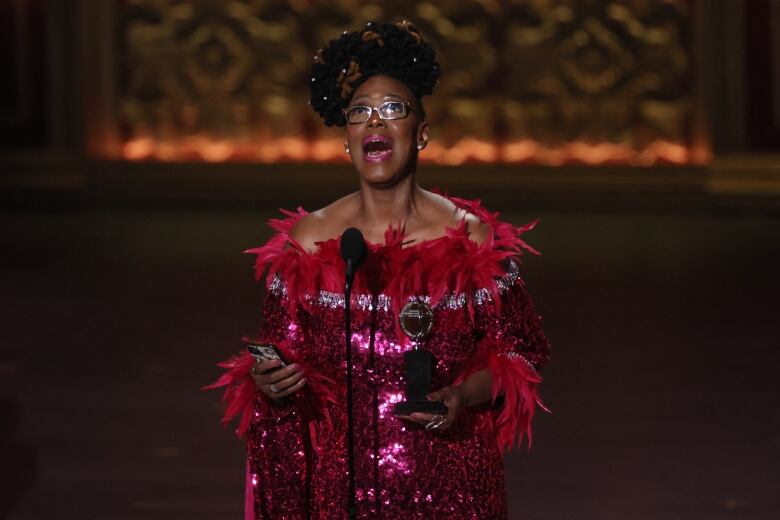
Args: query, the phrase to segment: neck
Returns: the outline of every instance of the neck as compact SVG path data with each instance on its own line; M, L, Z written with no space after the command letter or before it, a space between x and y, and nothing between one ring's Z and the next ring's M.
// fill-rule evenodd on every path
M410 174L391 186L379 188L361 182L360 197L360 217L366 228L384 232L390 224L395 227L409 223L417 211L422 190L416 182L414 174Z

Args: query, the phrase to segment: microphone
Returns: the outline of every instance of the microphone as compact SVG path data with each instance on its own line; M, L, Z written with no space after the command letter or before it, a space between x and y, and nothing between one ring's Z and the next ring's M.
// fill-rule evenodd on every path
M357 228L352 227L345 230L341 237L340 246L341 255L345 262L346 266L346 278L345 293L351 291L351 287L355 271L365 257L367 250L363 235Z
M346 264L345 275L345 301L344 314L345 318L346 362L346 391L347 425L346 439L348 470L348 516L350 520L356 519L356 491L354 469L354 434L352 380L352 337L350 304L352 283L354 278L355 271L366 256L367 249L362 233L355 227L346 229L341 237L340 246L341 254Z

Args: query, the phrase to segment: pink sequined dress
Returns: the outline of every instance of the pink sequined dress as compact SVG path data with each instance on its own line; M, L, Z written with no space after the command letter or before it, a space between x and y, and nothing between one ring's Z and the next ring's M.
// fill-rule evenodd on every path
M500 220L474 200L450 199L491 226L492 234L481 246L469 239L464 222L440 238L406 245L401 231L388 229L384 244L369 244L369 254L355 276L352 298L355 471L358 517L364 519L499 519L507 516L502 451L531 436L530 423L538 403L539 368L548 360L549 345L519 272L521 250L535 251L518 237L536 223L517 228ZM246 519L347 519L346 407L343 302L344 267L337 238L322 243L310 254L288 236L290 228L307 213L301 209L271 223L278 233L263 246L247 252L257 254L256 275L267 284L261 339L279 345L288 359L303 365L308 385L284 406L275 405L256 389L248 373L254 361L245 352L220 365L228 369L212 387L225 386L226 421L241 415L238 431L248 442ZM410 342L400 329L397 317L404 304L414 297L423 297L434 309L434 325L425 345L437 358L433 390L461 381L471 373L486 368L491 369L493 402L462 410L455 424L447 430L429 430L393 417L392 406L404 397L403 354Z

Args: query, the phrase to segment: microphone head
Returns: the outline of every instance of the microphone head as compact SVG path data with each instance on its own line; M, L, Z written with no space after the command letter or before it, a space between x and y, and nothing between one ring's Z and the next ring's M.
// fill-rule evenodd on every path
M345 230L341 237L340 244L340 249L342 257L347 264L355 268L359 265L366 256L367 248L361 231L356 228L352 227Z

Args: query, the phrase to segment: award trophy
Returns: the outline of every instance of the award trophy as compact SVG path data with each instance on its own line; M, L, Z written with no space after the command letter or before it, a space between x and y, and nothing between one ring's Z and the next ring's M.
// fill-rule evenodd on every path
M406 303L399 316L400 325L405 334L411 338L413 349L404 353L406 389L406 401L394 404L394 413L401 415L407 415L414 412L420 412L446 415L448 410L442 401L432 401L427 399L426 395L431 392L431 381L435 359L431 352L421 347L421 342L428 334L433 324L433 312L430 306L419 298Z

